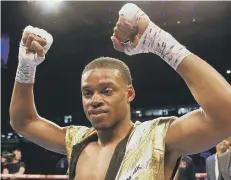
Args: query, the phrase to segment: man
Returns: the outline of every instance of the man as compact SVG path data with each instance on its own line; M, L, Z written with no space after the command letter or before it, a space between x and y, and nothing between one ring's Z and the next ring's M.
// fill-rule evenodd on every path
M33 88L36 68L43 60L53 41L52 36L44 30L29 26L25 28L19 50L19 61L10 108L10 121L13 129L28 139L45 148L60 153L66 153L70 161L69 168L69 179L87 180L92 179L115 179L119 180L126 179L143 179L166 180L173 179L179 163L179 157L188 154L204 151L231 135L231 87L220 74L203 60L194 55L167 33L151 22L146 14L133 4L126 4L120 11L120 17L116 25L112 39L115 49L130 55L141 53L153 53L158 55L177 71L184 80L195 98L202 108L179 118L174 117L160 118L142 123L138 122L132 124L130 113L130 104L135 97L135 93L130 72L128 68L123 62L113 58L98 58L87 65L83 71L81 80L82 102L85 113L93 128L79 126L61 127L39 116L34 103ZM128 43L120 43L130 40Z
M4 165L2 174L24 174L25 170L25 163L21 161L21 159L22 155L20 150L18 149L17 149L13 151L14 156L12 162L8 163Z
M177 175L177 180L196 180L196 174L192 159L188 156L183 156L183 158L181 160L179 168Z
M231 180L231 153L230 144L231 146L230 137L226 142L227 148L226 152L225 152L219 156L217 157L219 169L221 171L219 172L224 180Z
M229 148L227 151L219 156L218 157L218 161L220 172L221 175L224 180L231 180L231 151Z
M14 155L6 151L3 151L1 155L1 172L3 172L3 168L7 163L11 163L13 159Z
M220 180L222 179L221 168L223 172L226 166L227 168L228 171L228 165L227 165L229 161L226 161L224 162L224 157L226 157L225 159L228 160L228 155L224 156L223 155L228 149L229 144L228 139L225 140L216 145L216 154L214 154L210 156L206 159L206 167L207 179L210 180Z

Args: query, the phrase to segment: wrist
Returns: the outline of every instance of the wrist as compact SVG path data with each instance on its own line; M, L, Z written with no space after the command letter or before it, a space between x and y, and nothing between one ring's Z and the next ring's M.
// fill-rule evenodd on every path
M152 22L150 22L147 28L140 38L138 45L134 48L130 44L126 45L125 52L125 53L129 55L133 55L141 53L151 53L155 54L159 56L173 68L176 70L178 66L186 56L192 54L187 48L179 43L173 36L156 25Z
M33 84L35 80L36 66L31 64L26 61L22 60L20 60L18 64L15 80L16 81L22 83L29 84Z
M147 37L149 36L148 41L149 39L148 45L149 43L148 52L149 52L153 53L159 56L173 68L176 70L176 69L185 57L191 54L192 54L186 47L181 44L169 33L163 30L156 25L152 22L151 21L149 28L147 32L148 32Z

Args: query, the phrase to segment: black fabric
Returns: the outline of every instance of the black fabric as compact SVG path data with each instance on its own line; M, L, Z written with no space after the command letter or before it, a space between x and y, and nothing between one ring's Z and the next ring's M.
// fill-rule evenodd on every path
M110 162L109 167L107 171L106 177L105 180L111 180L115 179L121 164L125 154L126 150L126 145L131 133L133 129L134 128L132 128L126 137L121 141L120 142L117 146Z
M25 163L23 162L20 162L16 163L11 163L4 165L3 169L4 168L6 168L9 172L9 174L13 174L18 172L20 168L20 167L24 167L25 169Z
M90 136L80 143L77 143L77 144L73 146L72 151L70 162L69 169L69 178L67 179L72 180L74 180L75 179L76 169L77 162L80 155L83 150L90 142L97 141L98 137L97 134L92 134L94 135Z
M179 167L179 165L181 160L181 156L180 158L178 158L175 166L170 180L173 180L176 174Z
M177 180L196 180L196 179L195 172L196 174L192 159L190 157L186 156L184 156L181 161L181 164L179 168L179 179Z

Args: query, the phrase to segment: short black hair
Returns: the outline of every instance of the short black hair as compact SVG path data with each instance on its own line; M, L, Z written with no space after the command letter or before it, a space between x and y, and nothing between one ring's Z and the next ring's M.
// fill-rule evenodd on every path
M97 68L115 69L119 70L121 73L124 80L127 85L132 85L132 80L131 73L128 66L122 61L118 59L110 57L100 57L96 59L95 59L85 66L84 71L83 69L82 76L86 71Z

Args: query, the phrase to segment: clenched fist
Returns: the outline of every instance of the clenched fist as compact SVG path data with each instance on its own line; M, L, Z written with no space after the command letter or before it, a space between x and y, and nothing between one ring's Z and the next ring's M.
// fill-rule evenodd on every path
M45 58L45 55L49 49L53 41L52 35L45 31L45 30L30 26L28 26L24 29L20 45L19 52L19 61L24 60L26 61L32 65L32 64L36 66L40 64Z
M177 41L171 34L165 31L152 22L146 14L136 5L131 3L128 3L123 6L119 12L119 19L114 29L114 33L111 37L114 47L117 51L121 51L128 55L134 55L144 53L152 53L158 55L172 67L176 69L183 59L192 53L184 46ZM123 42L129 40L126 44Z
M49 49L53 41L53 37L46 31L45 30L30 26L27 26L24 30L20 44L19 51L19 57L18 55L19 62L17 71L16 76L16 81L17 81L21 83L34 83L35 74L36 68L36 66L40 64L44 61L45 57L45 55Z
M149 24L150 20L148 16L137 6L136 5L131 3L128 3L123 6L119 12L119 18L113 30L114 33L111 37L114 47L117 51L124 52L128 46L133 46L130 48L135 48L138 44L140 40L141 37L147 28ZM125 43L125 41L129 41L129 43Z
M37 56L44 57L45 55L44 48L47 43L46 40L39 36L35 34L28 31L27 31L23 33L22 40L23 46L27 47L26 48L26 53L28 54L33 53L33 54L37 53L39 55Z

